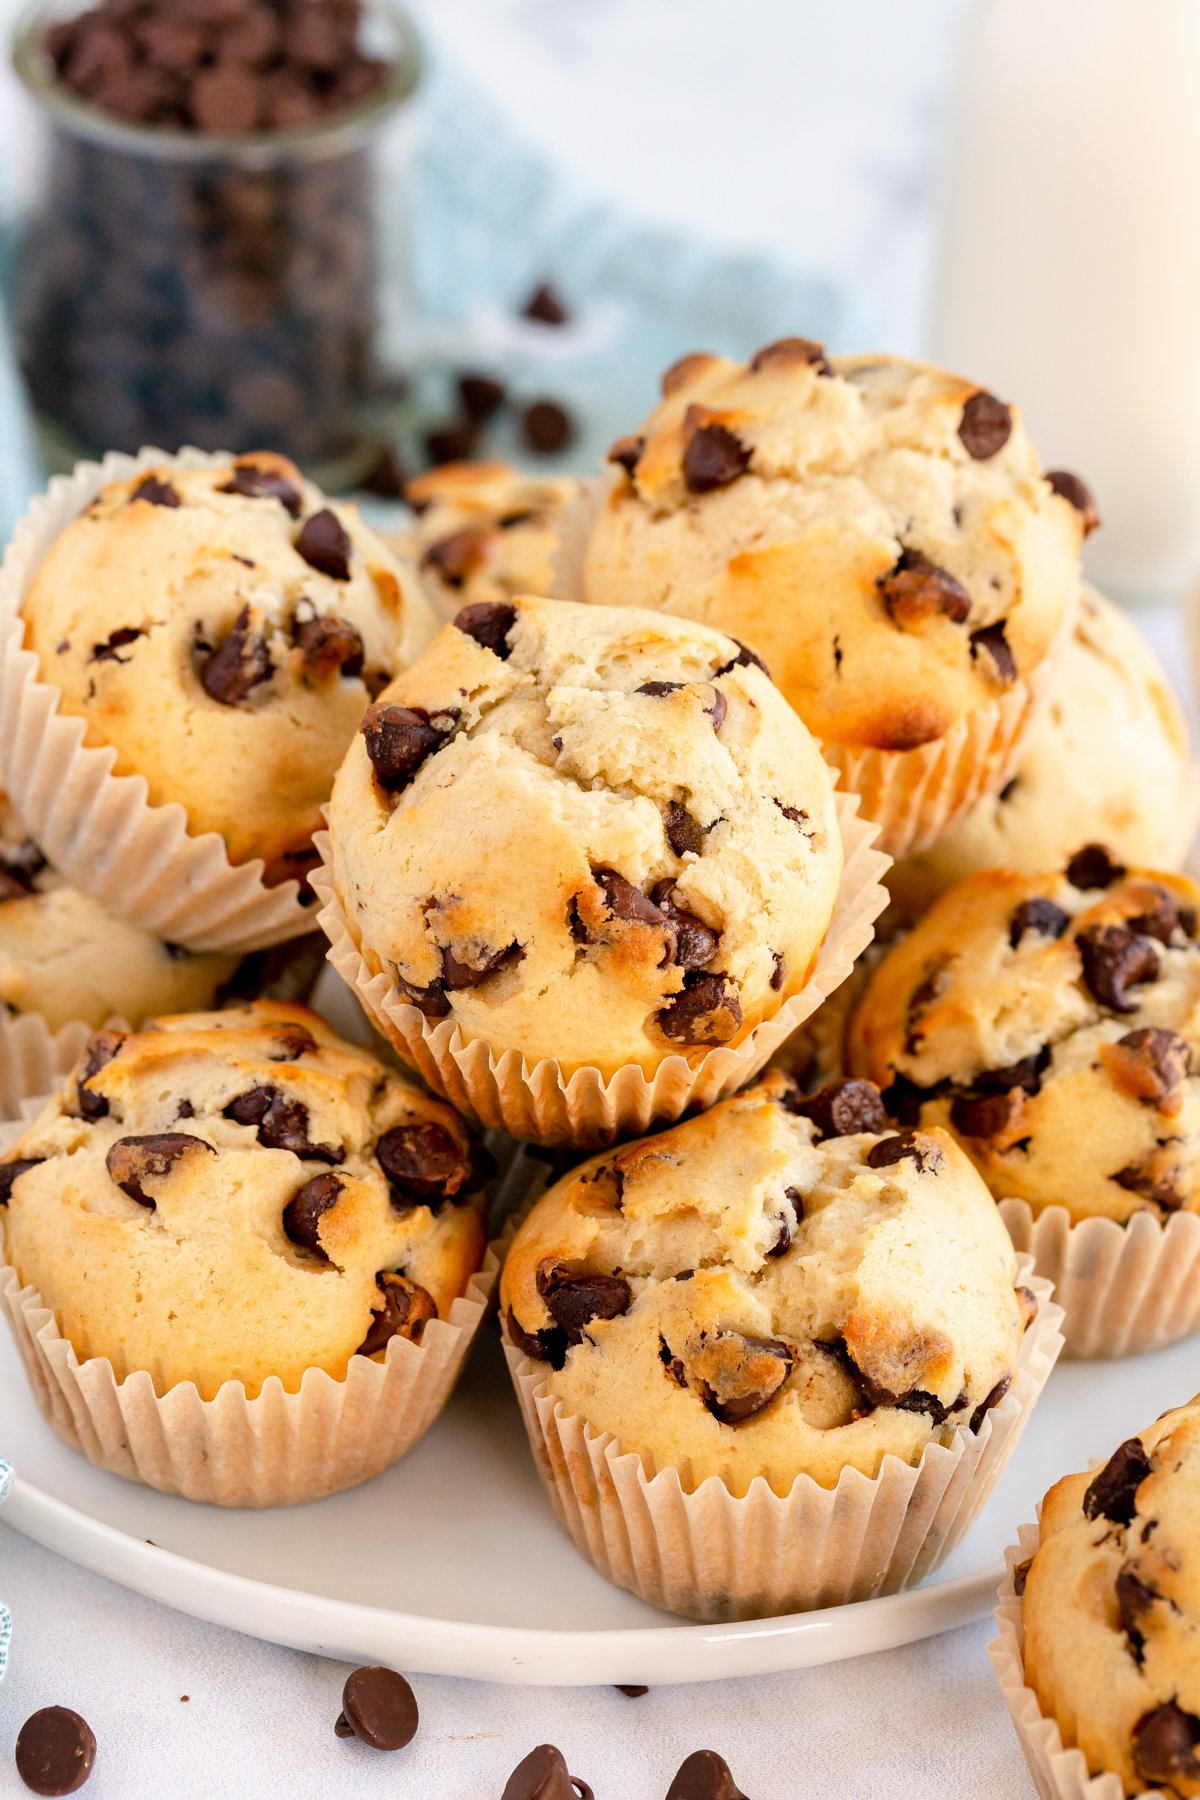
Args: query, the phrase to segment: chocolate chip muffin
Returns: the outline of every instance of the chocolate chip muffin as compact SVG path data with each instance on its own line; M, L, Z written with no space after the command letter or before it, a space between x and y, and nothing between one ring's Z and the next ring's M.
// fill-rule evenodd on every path
M0 1207L5 1253L21 1282L36 1287L80 1359L107 1357L119 1382L134 1370L148 1371L158 1393L189 1380L206 1400L226 1381L239 1381L252 1399L271 1375L294 1393L307 1369L320 1368L340 1381L354 1356L381 1357L393 1335L419 1340L427 1321L445 1317L483 1258L481 1175L458 1117L337 1038L316 1015L301 1007L266 1002L217 1013L166 1016L131 1035L103 1030L92 1037L77 1068L0 1163Z
M157 1012L209 1006L240 965L237 955L192 953L116 918L51 868L7 801L0 792L0 1007L12 1014L38 1013L54 1033L73 1019L97 1027L116 1014L135 1024Z
M689 1492L714 1475L740 1496L758 1475L783 1494L801 1473L831 1488L846 1467L874 1477L888 1453L914 1463L930 1443L948 1443L959 1426L976 1430L1010 1385L1033 1298L1014 1288L1015 1254L984 1186L953 1139L941 1129L895 1132L872 1084L846 1081L808 1098L776 1071L761 1083L666 1131L583 1163L543 1195L515 1236L502 1277L501 1310L509 1341L544 1368L547 1390L563 1407L641 1456L648 1475L671 1465Z
M1124 1442L1100 1469L1063 1478L1045 1497L1036 1554L1014 1572L1022 1603L1025 1679L1046 1715L1056 1718L1065 1744L1079 1746L1092 1774L1114 1771L1129 1796L1152 1790L1179 1797L1200 1795L1200 1606L1195 1555L1200 1527L1200 1397L1165 1414L1148 1429Z
M234 864L262 858L271 882L302 871L338 763L371 696L424 645L433 625L418 583L349 506L331 504L282 457L261 453L206 467L164 466L106 486L52 544L22 601L26 646L37 655L41 678L57 690L59 711L85 721L85 744L114 749L114 774L143 776L151 805L180 801L193 834L220 833Z
M888 872L887 883L904 914L916 918L947 886L978 870L1000 867L1033 874L1060 866L1089 838L1100 838L1131 866L1173 868L1181 863L1194 833L1198 802L1187 727L1181 708L1149 645L1128 617L1094 589L1084 585L1074 628L1043 710L1037 715L1011 778L927 851L901 860Z
M1103 845L1081 848L1061 874L1025 875L996 870L969 877L943 895L917 927L884 958L848 1028L847 1060L850 1073L878 1082L891 1115L908 1126L941 1126L958 1136L997 1198L1024 1199L1034 1211L1061 1204L1075 1221L1094 1216L1124 1222L1143 1209L1162 1219L1180 1209L1200 1212L1200 1072L1192 1069L1200 1047L1200 948L1196 941L1200 887L1182 875L1125 869Z
M465 1039L569 1072L586 1065L608 1074L633 1064L650 1074L670 1055L701 1061L712 1047L739 1043L807 983L832 916L843 864L830 777L815 743L747 651L723 634L658 614L525 598L467 606L369 711L336 779L329 815L334 886L350 933L372 976L383 972L430 1023L452 1018Z
M508 601L518 594L549 594L562 512L579 487L571 479L527 476L501 461L447 463L427 471L408 484L407 497L418 514L415 536L422 576L431 594L451 614L467 603Z

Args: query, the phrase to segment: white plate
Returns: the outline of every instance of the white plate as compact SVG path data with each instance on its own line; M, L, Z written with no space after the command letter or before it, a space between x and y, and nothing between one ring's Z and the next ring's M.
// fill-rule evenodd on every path
M62 1555L197 1617L303 1650L424 1672L530 1684L672 1683L795 1669L914 1641L979 1616L991 1608L1004 1548L1054 1479L1108 1453L1119 1441L1200 1388L1200 1340L1151 1357L1106 1364L1060 1364L992 1501L952 1560L923 1587L910 1593L804 1615L715 1627L674 1620L604 1582L557 1527L537 1479L498 1347L495 1322L489 1322L459 1391L425 1441L399 1466L366 1487L300 1508L262 1513L231 1513L163 1496L94 1469L40 1420L8 1336L0 1344L0 1453L14 1461L19 1477L2 1519Z

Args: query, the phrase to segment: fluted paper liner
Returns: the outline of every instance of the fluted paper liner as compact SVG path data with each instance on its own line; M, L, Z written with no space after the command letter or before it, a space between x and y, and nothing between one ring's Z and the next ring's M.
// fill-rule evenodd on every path
M862 1600L916 1585L956 1547L991 1493L1059 1354L1061 1311L1050 1298L1049 1284L1029 1274L1019 1258L1017 1280L1030 1284L1040 1304L1024 1338L1011 1390L985 1417L977 1435L962 1425L949 1446L930 1444L914 1466L889 1453L874 1479L846 1468L832 1490L801 1474L783 1497L758 1476L741 1498L714 1476L689 1493L674 1467L647 1468L648 1457L624 1451L614 1434L597 1432L547 1391L545 1369L505 1342L506 1357L540 1476L559 1520L580 1550L609 1580L665 1610L712 1622L767 1617Z
M218 833L190 834L181 803L150 804L144 776L112 774L117 752L110 746L85 746L86 721L58 713L58 689L39 678L38 656L24 647L20 608L34 574L53 541L103 487L152 466L208 467L230 458L186 448L173 456L149 447L135 456L111 453L100 462L80 462L71 475L54 477L17 525L0 568L0 774L9 797L51 863L113 913L165 939L198 950L248 950L269 946L312 929L312 911L301 906L296 881L265 887L261 860L234 866Z
M1164 1224L1148 1212L1135 1213L1125 1225L1108 1218L1092 1217L1073 1224L1066 1206L1051 1205L1035 1213L1024 1199L1003 1199L998 1207L1016 1249L1033 1257L1036 1273L1054 1285L1055 1297L1065 1311L1065 1354L1076 1358L1117 1357L1161 1349L1200 1330L1200 1216L1189 1212L1174 1213Z
M999 1590L996 1617L999 1634L987 1649L1034 1786L1041 1800L1127 1800L1124 1782L1114 1772L1091 1776L1083 1753L1077 1746L1065 1746L1058 1720L1043 1713L1036 1693L1026 1685L1023 1662L1024 1638L1021 1603L1014 1589L1014 1567L1034 1554L1040 1539L1037 1525L1021 1525L1018 1546L1006 1549L1006 1574ZM1140 1800L1171 1800L1161 1788L1139 1790Z
M41 1015L30 1013L16 1016L0 1016L0 1121L15 1121L21 1117L25 1103L44 1096L56 1088L78 1059L92 1029L83 1021L72 1021L53 1033Z
M1036 707L1042 703L1061 647L1070 635L1075 609L1069 605L1051 647L1027 680L1019 680L994 700L980 705L938 739L904 752L822 743L825 759L841 773L844 788L861 796L863 814L880 826L879 847L893 857L921 851L941 837L987 796L998 791L1014 769ZM554 598L582 601L587 599L584 575L587 545L615 478L607 475L584 482L564 511L551 589Z
M519 1138L546 1144L601 1145L677 1120L688 1108L705 1108L750 1080L783 1042L849 975L857 957L872 939L874 921L888 900L880 880L889 860L873 848L876 826L858 817L857 796L834 793L844 853L843 874L831 922L808 984L734 1046L716 1047L694 1060L673 1052L648 1077L639 1066L627 1066L606 1079L598 1068L582 1067L565 1079L559 1062L546 1058L531 1066L516 1050L495 1053L483 1039L467 1040L454 1018L430 1022L417 1008L400 1000L387 973L372 974L354 941L334 880L328 832L316 834L323 865L310 878L320 901L319 920L330 941L329 959L402 1059L457 1110Z

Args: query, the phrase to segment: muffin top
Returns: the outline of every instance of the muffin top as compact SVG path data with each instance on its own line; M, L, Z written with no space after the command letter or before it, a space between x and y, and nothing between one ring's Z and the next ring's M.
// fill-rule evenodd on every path
M1146 640L1120 609L1085 584L1076 620L1044 708L1036 717L1012 778L926 852L900 859L888 872L887 884L902 912L914 918L952 883L977 870L1001 867L1031 873L1062 866L1088 837L1099 837L1132 866L1173 867L1184 857L1196 825L1197 803L1188 732L1182 710Z
M14 1014L39 1013L53 1032L75 1019L97 1027L116 1014L135 1024L158 1011L211 1005L220 987L231 979L240 962L237 954L195 953L166 942L112 915L50 867L4 795L0 791L0 1007Z
M334 874L350 928L370 969L392 973L400 995L432 1019L453 1017L466 1038L562 1065L653 1068L673 1052L699 1059L714 1045L738 1042L807 982L832 915L843 862L830 778L815 742L747 652L723 634L655 614L525 598L506 604L470 606L370 709L336 779L330 813Z
M849 1027L847 1050L849 1072L876 1080L897 1120L944 1125L961 1139L997 1198L1019 1197L1035 1208L1063 1204L1075 1220L1095 1214L1123 1221L1145 1208L1159 1216L1200 1208L1200 953L1195 939L1200 887L1182 875L1125 870L1101 845L1080 849L1063 873L1032 876L992 870L967 878L941 897L919 925L883 958Z
M265 860L268 880L286 879L308 849L339 761L370 698L427 641L433 622L417 581L349 506L331 504L283 457L259 453L223 465L192 469L163 467L108 486L52 543L23 601L26 643L39 659L41 677L59 690L59 711L86 720L86 743L115 749L114 773L143 775L151 804L181 802L192 833L221 833L232 861Z
M658 1135L590 1159L546 1192L516 1235L502 1275L501 1312L510 1342L543 1365L551 1394L642 1458L648 1472L674 1465L688 1489L715 1475L741 1495L757 1475L784 1494L800 1472L831 1488L845 1467L873 1476L888 1452L914 1462L930 1442L949 1442L958 1426L976 1429L1009 1387L1033 1296L1014 1290L1015 1254L984 1185L953 1140L940 1130L895 1134L870 1083L844 1082L809 1099L776 1071L763 1082Z
M1044 476L1015 409L956 376L902 359L865 356L826 359L818 344L792 338L767 347L745 365L707 354L686 357L663 377L664 399L641 430L609 452L621 471L590 539L584 572L588 599L663 607L738 634L763 656L780 688L818 737L835 745L905 751L937 739L966 716L1029 677L1056 636L1076 593L1078 546L1094 510L1076 477Z
M1025 1676L1044 1712L1058 1717L1066 1742L1079 1744L1093 1773L1115 1771L1130 1795L1150 1788L1181 1797L1200 1795L1200 1567L1195 1560L1200 1539L1200 1396L1122 1444L1104 1466L1058 1481L1043 1502L1039 1544L1032 1561L1014 1571L1023 1602Z
M466 603L507 601L520 594L549 594L563 510L579 488L576 480L526 475L502 461L454 462L430 469L409 483L406 496L419 515L414 533L422 575L431 593L451 613Z
M0 1209L6 1255L22 1282L37 1287L80 1358L108 1357L118 1381L134 1370L148 1370L159 1392L188 1379L209 1399L226 1380L240 1381L252 1397L273 1374L292 1392L312 1366L342 1379L352 1355L380 1355L393 1334L418 1340L428 1319L445 1316L481 1260L484 1243L481 1186L465 1128L455 1114L336 1037L318 1016L299 1006L262 1002L216 1013L163 1016L136 1034L95 1033L77 1067L0 1163Z

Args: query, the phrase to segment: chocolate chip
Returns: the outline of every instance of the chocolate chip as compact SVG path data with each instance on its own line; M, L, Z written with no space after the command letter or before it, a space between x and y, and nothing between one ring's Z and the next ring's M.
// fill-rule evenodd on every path
M618 439L609 449L606 460L622 468L629 477L633 477L645 447L645 437L632 435Z
M270 679L274 671L265 638L251 628L250 607L243 606L229 635L205 661L201 674L201 683L208 696L223 705L234 705L244 700L256 686Z
M573 441L576 434L575 422L565 407L552 399L542 398L530 403L522 412L520 422L523 441L534 453L550 455L562 451Z
M230 480L222 491L250 498L275 498L293 518L299 518L303 498L295 484L278 472L253 462L239 462L234 465Z
M376 1282L382 1298L372 1302L372 1322L366 1336L353 1354L371 1357L382 1350L393 1337L399 1336L418 1343L429 1320L438 1318L436 1303L425 1289L398 1272L385 1270L377 1273Z
M987 460L999 452L1008 441L1012 428L1012 416L1010 407L988 392L981 390L972 394L963 407L958 435L969 455L976 460Z
M1200 1744L1200 1719L1170 1701L1144 1714L1134 1726L1132 1740L1134 1766L1140 1778L1147 1783L1171 1783L1181 1777L1193 1781L1200 1777L1200 1760L1197 1756L1197 1748Z
M644 1685L624 1684L614 1684L618 1692L627 1697L643 1697L650 1691L648 1686Z
M418 1203L435 1207L466 1190L472 1173L470 1158L448 1130L432 1121L419 1121L390 1128L381 1135L375 1147L375 1156L388 1180L394 1202L402 1206Z
M143 501L152 505L174 509L182 506L180 495L172 483L149 473L141 479L132 491L130 499Z
M1129 1565L1123 1565L1118 1574L1115 1585L1117 1603L1135 1660L1141 1663L1144 1646L1144 1637L1139 1624L1159 1596L1140 1579Z
M361 490L383 499L400 500L404 498L407 481L406 470L395 448L388 443L380 448L375 459L356 483Z
M1084 536L1090 535L1102 522L1090 490L1083 480L1072 472L1060 470L1046 472L1045 478L1054 493L1068 502L1080 514Z
M1130 1525L1135 1514L1137 1490L1151 1472L1151 1463L1144 1446L1139 1438L1133 1437L1120 1445L1107 1462L1094 1476L1084 1495L1083 1512L1088 1519L1105 1518L1116 1524Z
M513 1771L504 1788L501 1800L594 1800L593 1790L587 1783L568 1774L566 1763L559 1749L550 1745L540 1745L525 1757Z
M730 484L745 473L750 464L751 452L730 430L718 423L698 426L691 434L683 458L683 478L692 493L706 493Z
M747 1800L745 1796L734 1782L727 1763L719 1754L711 1750L700 1750L689 1755L680 1766L667 1793L666 1800Z
M564 1366L568 1343L565 1332L559 1327L542 1328L532 1333L525 1330L519 1323L511 1307L507 1313L506 1325L510 1340L518 1350L532 1359L548 1362L554 1369L559 1370Z
M674 963L688 971L706 968L719 948L720 934L712 930L677 901L674 883L670 877L656 883L650 894L651 901L669 921L675 931Z
M439 578L450 588L460 588L480 565L488 532L487 525L476 524L461 528L434 542L425 549L421 559L421 566L433 569Z
M989 1392L982 1402L975 1408L968 1427L974 1434L978 1432L987 1413L1000 1403L1011 1387L1011 1375L1005 1375Z
M776 992L781 991L784 983L784 958L780 952L771 951L773 964L770 980L770 988Z
M143 1182L167 1177L179 1161L198 1149L215 1155L214 1146L192 1135L180 1133L163 1133L117 1139L110 1147L105 1158L106 1168L115 1185L130 1198L150 1210L155 1210L156 1201L144 1191Z
M92 1034L87 1043L83 1070L77 1082L77 1096L80 1113L85 1119L93 1122L108 1115L110 1110L107 1098L91 1091L88 1084L118 1053L125 1039L125 1034L111 1029L105 1029Z
M1178 1034L1165 1028L1145 1027L1127 1033L1108 1049L1107 1061L1120 1087L1144 1103L1157 1105L1175 1093L1192 1072L1192 1057L1190 1044Z
M270 1053L270 1061L296 1062L302 1055L319 1053L319 1047L311 1032L301 1024L294 1022L276 1028L272 1033L273 1049Z
M327 1171L313 1178L298 1189L285 1208L282 1216L284 1232L291 1241L322 1256L326 1255L320 1242L318 1224L321 1217L335 1205L343 1190L342 1180Z
M351 540L339 518L331 509L325 508L310 516L304 523L295 541L295 548L300 557L316 570L338 581L348 581L351 573Z
M689 853L698 855L702 853L705 836L704 830L692 814L680 802L670 801L664 809L664 830L667 841L674 854L681 857Z
M1180 1210L1186 1203L1187 1195L1180 1190L1172 1173L1162 1165L1159 1153L1155 1151L1144 1163L1127 1165L1109 1177L1122 1188L1159 1207L1168 1214Z
M1016 949L1027 932L1057 940L1062 937L1070 922L1068 913L1047 898L1035 898L1020 902L1010 916L1009 936L1011 948Z
M359 631L349 622L331 615L322 615L298 625L295 634L295 641L300 651L305 672L318 681L329 679L336 672L352 680L361 676L364 662L364 647Z
M473 456L477 438L477 427L469 420L444 422L429 429L424 436L424 446L429 462L436 466L467 460Z
M727 703L725 695L718 689L714 688L711 693L711 697L704 708L709 715L714 732L719 733L727 712Z
M550 282L543 282L538 284L521 309L523 317L549 326L562 326L568 322L569 314L565 302Z
M444 988L453 991L474 988L502 968L523 959L525 950L516 942L494 951L474 946L462 946L463 955L445 946L441 951L442 971L441 981Z
M1158 952L1153 942L1123 926L1093 926L1078 934L1076 940L1082 957L1084 982L1094 998L1101 1005L1121 1014L1137 1011L1137 1003L1128 997L1127 989L1157 979L1160 969Z
M963 1135L979 1139L996 1138L1008 1128L1020 1103L1009 1093L996 1093L980 1096L956 1095L951 1103L950 1118L952 1127Z
M694 1388L707 1410L722 1424L736 1425L762 1411L784 1386L792 1371L795 1358L789 1345L777 1339L762 1339L727 1330L702 1333L690 1343L682 1357L673 1357L663 1342L659 1353L676 1380L680 1379L672 1364L680 1363L686 1384Z
M823 344L803 337L788 337L770 344L756 352L749 364L751 372L756 373L773 367L788 366L814 366L821 375L832 376L834 371L825 354Z
M637 694L655 697L664 697L683 688L686 683L661 680L651 680L641 684L635 691Z
M912 1131L907 1131L881 1139L872 1146L866 1157L867 1166L875 1170L891 1166L906 1158L912 1158L919 1173L938 1171L942 1161L941 1151L936 1144Z
M93 645L89 658L92 662L112 661L123 664L127 663L131 659L119 656L118 651L144 636L144 628L124 627L114 630L104 642Z
M1023 1597L1027 1583L1027 1579L1034 1559L1031 1557L1015 1565L1013 1571L1014 1595L1019 1598Z
M905 547L892 569L877 578L875 585L889 618L899 626L910 629L919 627L933 617L941 616L956 624L963 624L970 615L971 598L966 589L951 575L918 550Z
M810 822L809 814L803 809L784 803L774 796L774 803L787 819L807 835L806 828Z
M877 1133L887 1130L887 1117L878 1088L867 1080L849 1079L827 1085L810 1097L799 1099L788 1097L784 1100L788 1110L813 1122L818 1140L866 1132Z
M258 1140L264 1147L289 1151L299 1157L338 1164L344 1161L345 1153L341 1147L309 1143L308 1137L309 1110L303 1102L285 1096L274 1086L256 1086L229 1102L223 1110L223 1116L241 1124L256 1126Z
M444 981L438 978L423 988L409 983L397 975L395 979L398 998L414 1006L427 1018L444 1018L451 1012L451 1004L446 995Z
M632 1292L628 1282L621 1277L586 1271L574 1271L561 1262L544 1262L538 1269L536 1277L537 1290L557 1326L564 1333L569 1346L582 1342L586 1328L596 1319L609 1320L626 1314L632 1302Z
M511 653L509 637L516 623L517 611L513 604L502 602L481 602L462 607L453 621L455 627L501 659L506 661Z
M735 986L727 976L721 974L689 972L685 977L685 986L657 1014L658 1026L665 1036L684 1045L723 1044L734 1036L742 1024L743 1012Z
M457 388L462 407L467 417L477 424L484 424L496 414L504 404L507 397L507 390L502 382L489 375L473 372L465 372L458 377Z
M668 930L668 922L662 910L644 893L616 871L609 869L597 869L592 871L594 881L603 891L608 915L621 922L643 924Z
M1106 846L1100 843L1089 843L1076 852L1067 864L1066 875L1069 882L1079 890L1107 889L1125 876L1127 872L1125 866L1112 856Z
M342 1697L342 1712L334 1728L339 1736L351 1735L376 1750L393 1751L402 1748L416 1736L419 1719L417 1703L411 1687L403 1675L382 1666L367 1666L355 1670L345 1681Z
M1180 905L1164 892L1162 898L1150 911L1129 917L1127 921L1129 928L1144 936L1152 937L1167 947L1180 947L1181 940L1185 943L1194 937L1196 925L1195 909Z
M432 723L430 714L422 708L413 708L377 700L366 711L359 727L376 779L385 791L393 793L405 787L428 757L448 742L448 732Z
M14 1159L0 1163L0 1206L7 1206L10 1202L14 1184L21 1176L46 1159L40 1158Z
M0 902L27 896L32 892L36 877L48 866L39 846L31 839L26 839L17 846L7 849L0 858Z
M38 1710L26 1720L18 1735L15 1748L16 1770L27 1788L42 1796L60 1796L78 1791L88 1780L95 1762L96 1740L90 1727L80 1715L67 1707L51 1706Z
M1011 684L1017 677L1017 666L1007 639L1005 630L1007 621L1003 620L980 629L970 634L971 655L974 660L981 651L985 652L991 661L994 678L1005 685Z

